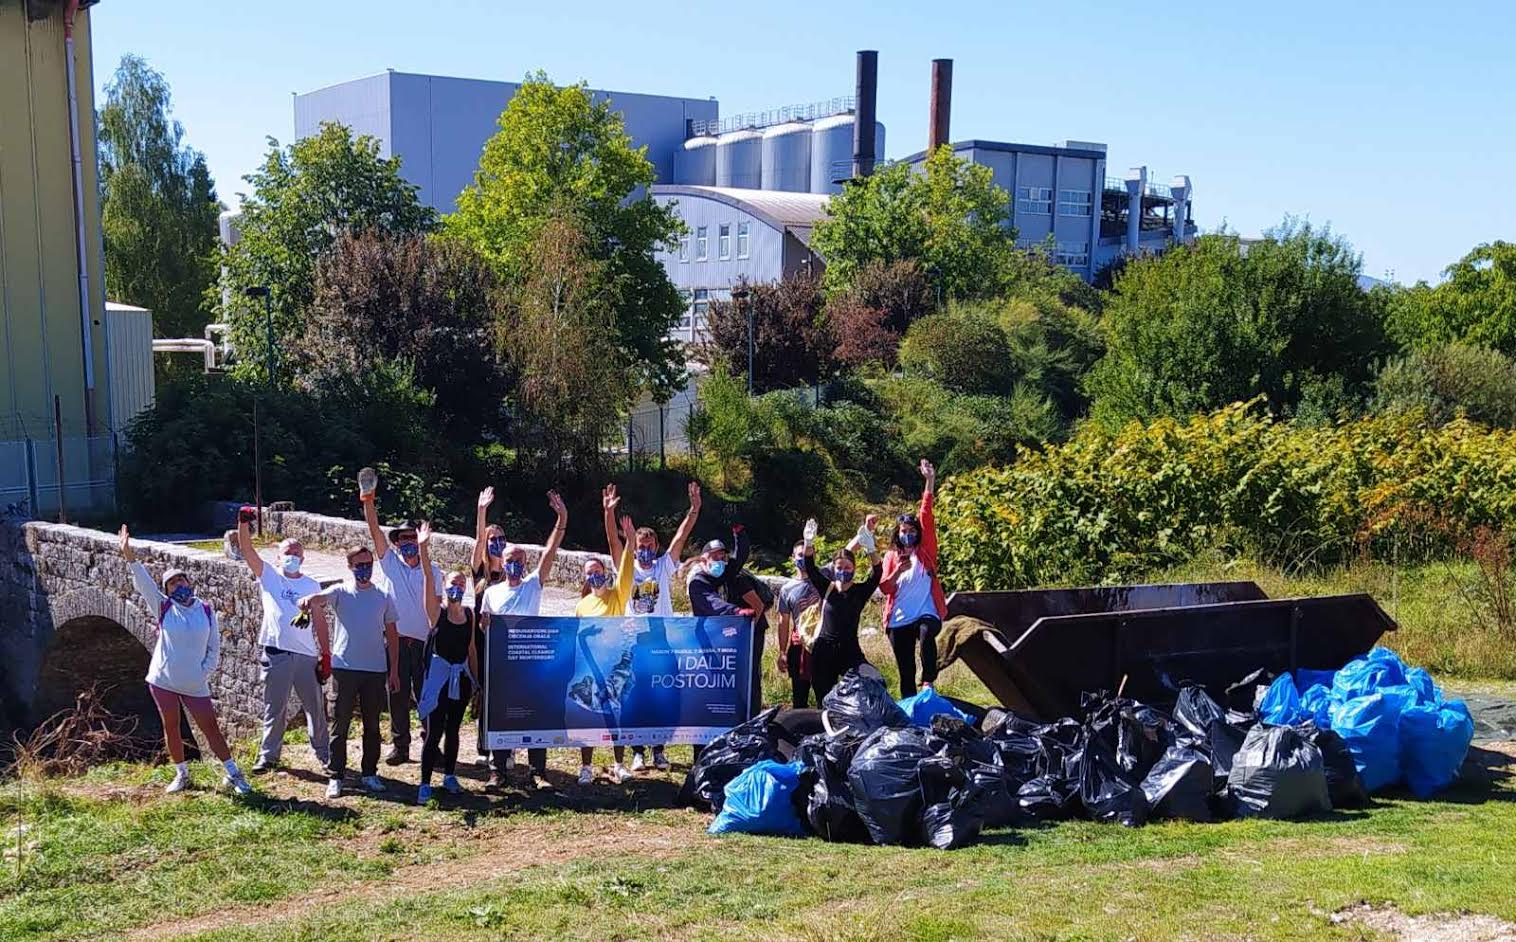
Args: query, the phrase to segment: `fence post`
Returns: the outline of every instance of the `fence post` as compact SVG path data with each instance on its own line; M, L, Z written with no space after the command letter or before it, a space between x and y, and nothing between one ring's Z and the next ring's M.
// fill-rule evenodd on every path
M660 452L660 470L666 470L666 439L665 424L666 404L661 403L658 405L659 411L659 430Z
M627 423L627 432L626 439L627 443L628 463L627 469L629 474L635 470L634 465L633 436L633 412L629 409Z
M54 401L54 425L57 480L58 521L61 525L66 522L64 484L65 480L64 457L64 448L62 434L61 407L61 396L55 394Z
M25 449L27 465L27 482L32 515L40 515L40 498L37 477L36 452L34 440L28 436L25 440Z

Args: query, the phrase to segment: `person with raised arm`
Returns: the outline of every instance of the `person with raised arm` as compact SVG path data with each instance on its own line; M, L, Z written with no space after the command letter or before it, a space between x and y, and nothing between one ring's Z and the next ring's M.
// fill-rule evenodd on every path
M632 616L673 617L671 581L680 566L680 557L700 514L702 495L699 483L691 480L688 485L689 509L676 530L667 548L662 547L656 532L650 527L636 528L633 546L633 583L625 614ZM617 535L615 516L620 499L615 484L607 484L603 492L604 523L609 551L613 560L621 558L622 541ZM662 772L670 768L663 745L654 745L652 751L654 767ZM642 771L646 767L645 748L637 745L633 749L632 772Z
M780 673L789 677L791 682L792 706L797 709L809 707L810 663L809 647L819 626L819 613L820 594L806 577L804 543L798 542L792 547L792 560L796 575L784 583L777 594L776 606L779 617L777 633L778 658L777 665Z
M432 533L429 523L422 522L418 528L418 542L422 571L426 579L425 596L428 617L432 620L431 655L417 709L425 730L421 760L421 775L417 798L418 804L425 804L432 796L431 775L440 757L443 773L442 786L448 793L457 794L463 790L455 774L461 724L472 695L472 679L478 677L478 663L475 645L475 612L463 604L469 575L462 567L449 571L444 591L445 603L439 601L433 583L429 545Z
M623 617L633 585L632 568L632 554L636 531L629 515L622 518L622 537L613 544L612 561L618 565L614 574L596 557L585 562L581 598L574 609L577 617ZM624 745L613 745L613 764L609 773L613 782L620 784L630 779L633 775L623 764L625 753ZM581 766L578 779L579 785L589 785L594 781L593 747L581 747ZM594 677L592 682L596 691L605 691L606 685L604 677ZM615 546L621 546L620 552L613 551Z
M301 607L310 610L318 632L328 631L328 607L336 624L330 635L332 674L336 689L336 704L331 737L331 760L328 767L327 798L340 797L347 764L347 739L355 709L361 710L362 732L361 776L364 787L377 794L385 789L377 774L381 747L381 712L390 695L400 687L398 617L393 599L373 583L374 555L368 546L356 545L347 549L346 560L352 578L301 600Z
M900 697L905 698L917 693L916 651L919 647L921 664L920 687L931 686L938 674L936 641L946 614L946 598L937 573L938 545L933 513L935 470L930 461L922 459L920 466L924 484L917 515L904 514L899 517L892 548L883 558L880 588L884 596L884 622L900 675Z
M410 716L413 705L419 700L426 671L426 643L431 631L431 623L427 616L427 600L424 596L427 574L439 593L442 582L440 570L434 568L430 574L422 572L417 535L417 522L409 521L386 532L380 525L376 504L376 489L367 489L360 483L359 497L376 556L384 590L393 601L397 617L396 623L400 638L397 659L400 688L390 692L391 747L384 760L391 766L410 762Z
M556 516L556 521L535 568L528 574L526 550L521 544L505 545L502 555L503 578L486 589L482 595L479 616L482 620L498 615L536 616L540 614L543 582L551 573L566 530L568 516L566 506L557 491L548 491L548 500ZM546 749L528 749L528 756L532 786L546 789ZM509 750L496 750L492 755L494 769L490 783L491 787L504 787Z
M821 597L821 625L811 648L811 672L812 686L819 705L844 672L867 662L859 643L859 623L862 610L872 596L881 579L881 567L876 549L874 534L877 518L870 513L846 548L837 550L833 557L829 576L816 566L814 541L817 534L816 520L808 520L804 528L803 548L806 576ZM870 575L862 583L855 580L858 549L862 549L871 561Z
M260 678L263 690L263 710L259 754L250 771L256 776L278 768L287 720L287 706L292 691L297 696L305 716L311 751L324 769L330 764L330 746L323 681L330 673L330 644L325 632L314 634L308 619L300 618L299 600L321 591L319 583L301 571L304 560L303 545L296 539L285 539L278 544L277 565L269 565L258 553L250 532L250 513L238 513L237 548L259 587L262 614L258 638Z
M487 769L492 761L485 741L486 728L483 704L483 692L487 683L488 659L486 655L486 631L488 619L476 616L483 611L482 599L484 591L504 578L504 556L507 544L503 528L487 521L488 511L494 500L494 487L488 486L479 492L476 507L475 540L470 561L473 589L473 610L475 614L475 646L478 656L478 668L473 709L476 728L476 764ZM514 767L513 754L506 751L506 774Z
M223 785L244 796L252 790L231 754L218 722L209 686L209 677L220 661L220 633L212 606L196 597L190 577L184 570L172 568L163 573L161 582L155 582L132 548L128 527L123 524L119 531L121 555L128 565L134 586L153 611L158 631L145 680L162 722L166 746L176 774L164 791L174 794L188 788L190 778L181 731L182 712L187 712L201 731L214 756L221 762L224 770Z

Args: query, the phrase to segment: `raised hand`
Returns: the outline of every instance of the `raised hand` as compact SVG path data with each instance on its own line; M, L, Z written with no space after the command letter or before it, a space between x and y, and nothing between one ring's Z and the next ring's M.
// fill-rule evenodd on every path
M619 505L620 498L615 484L611 483L606 485L603 489L602 494L602 503L603 509L610 511L613 515Z
M429 521L422 521L417 529L417 540L418 546L426 547L431 538L433 531Z
M691 510L697 514L701 508L702 494L700 485L698 481L691 481L688 486L688 492Z
M877 524L878 518L877 514L867 514L862 527L871 533L875 531Z
M635 540L636 534L634 523L631 515L623 515L620 519L620 526L623 538L628 545L633 545Z
M124 524L119 528L120 550L122 555L128 562L135 561L135 555L130 545L130 539L128 525Z
M567 514L566 506L559 493L555 490L548 491L548 499L550 506L560 519L566 518Z
M803 541L807 547L813 544L819 531L819 526L817 522L814 518L809 518L806 522L803 529Z
M378 476L374 469L369 467L364 467L358 472L357 479L360 500L372 500L376 494L378 483Z
M920 462L919 467L920 472L930 486L935 480L935 468L929 460L923 458Z
M477 504L478 508L482 509L486 509L493 503L494 497L494 490L492 486L488 486L479 493Z

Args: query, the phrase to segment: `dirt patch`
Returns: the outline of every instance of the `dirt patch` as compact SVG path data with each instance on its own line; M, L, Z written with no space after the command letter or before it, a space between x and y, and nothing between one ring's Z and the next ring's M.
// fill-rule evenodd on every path
M1411 917L1392 907L1374 907L1363 905L1336 913L1330 918L1334 924L1350 923L1367 927L1390 935L1401 942L1516 942L1516 925L1491 916L1475 914L1439 914Z

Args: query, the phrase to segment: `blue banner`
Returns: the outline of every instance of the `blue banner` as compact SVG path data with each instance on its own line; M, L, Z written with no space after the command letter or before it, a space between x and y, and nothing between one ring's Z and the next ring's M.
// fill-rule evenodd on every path
M672 744L703 744L751 716L752 620L740 617L603 617L493 615L487 630L485 712L488 749L543 747Z

